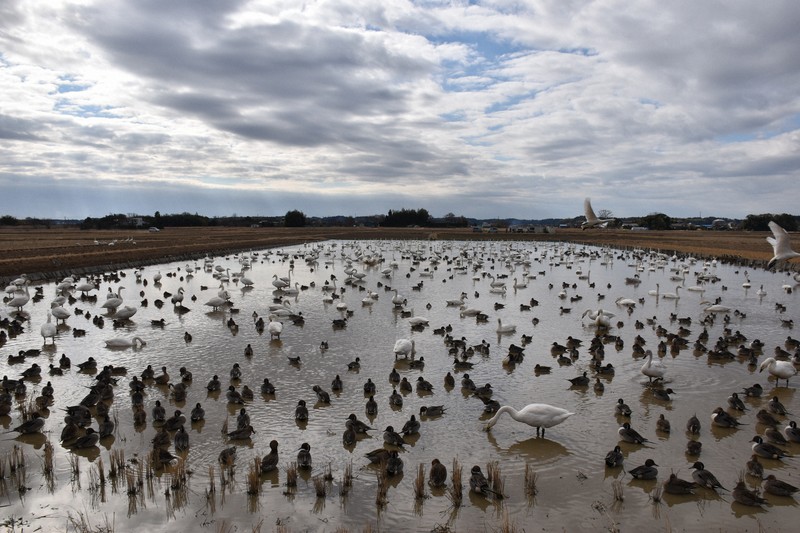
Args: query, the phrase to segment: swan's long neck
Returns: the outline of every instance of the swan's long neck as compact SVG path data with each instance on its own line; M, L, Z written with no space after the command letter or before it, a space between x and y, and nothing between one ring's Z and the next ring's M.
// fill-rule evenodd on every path
M518 412L513 407L509 406L501 406L498 410L494 416L488 421L486 425L487 429L493 427L504 413L508 413L512 418L517 419Z

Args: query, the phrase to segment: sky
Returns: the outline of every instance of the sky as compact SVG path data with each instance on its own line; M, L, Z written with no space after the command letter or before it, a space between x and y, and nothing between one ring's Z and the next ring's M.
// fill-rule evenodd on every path
M571 218L583 214L583 199L619 218L662 212L674 217L711 216L739 218L762 213L800 213L800 8L797 1L597 0L516 0L458 1L420 0L2 0L0 14L0 216L83 219L117 213L148 215L188 212L211 216L276 216L297 208L309 216L386 214L390 209L426 209L435 217L449 213L478 218Z

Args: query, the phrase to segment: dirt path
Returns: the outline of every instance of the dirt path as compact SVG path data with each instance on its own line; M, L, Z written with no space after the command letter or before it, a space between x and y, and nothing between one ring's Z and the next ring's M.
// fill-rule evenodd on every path
M386 228L335 227L329 228L169 228L156 233L140 230L83 231L71 228L37 229L13 227L0 229L0 278L7 280L25 272L37 279L54 279L71 272L82 273L90 271L114 269L167 261L199 258L207 254L218 254L277 247L335 239L422 239L455 240L521 240L564 241L577 243L682 253L750 262L765 262L772 256L771 248L765 240L767 233L747 232L672 231L660 232L636 232L617 230L591 230L561 229L552 234L492 233L475 233L468 229ZM800 265L795 263L790 266L796 270ZM800 249L800 242L793 247Z

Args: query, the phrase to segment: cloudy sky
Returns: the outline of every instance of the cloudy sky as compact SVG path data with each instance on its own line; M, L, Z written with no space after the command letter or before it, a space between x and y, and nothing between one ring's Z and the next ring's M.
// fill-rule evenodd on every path
M209 216L278 215L297 208L309 215L370 215L402 208L426 208L434 215L537 218L579 216L584 198L619 217L661 212L671 215L743 217L751 213L800 213L800 5L795 1L597 0L328 0L2 0L0 14L0 213L20 217L80 218L114 213L195 212Z

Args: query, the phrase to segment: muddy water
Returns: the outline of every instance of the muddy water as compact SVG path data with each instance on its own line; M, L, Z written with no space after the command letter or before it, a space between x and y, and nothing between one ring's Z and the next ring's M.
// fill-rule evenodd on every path
M428 530L445 527L461 531L495 530L505 520L523 529L580 530L655 528L693 530L785 529L795 518L795 500L767 495L771 508L748 508L732 501L730 493L699 489L693 496L664 495L655 503L651 494L672 472L691 480L691 464L698 458L728 489L733 487L751 454L750 439L766 429L754 416L775 395L794 413L800 412L796 378L780 388L745 360L713 361L691 347L703 329L701 301L719 298L734 311L707 326L710 348L726 327L765 342L761 361L794 332L779 321L797 315L796 293L785 293L783 284L795 285L786 275L750 270L748 289L744 270L734 266L696 263L592 248L530 243L329 242L316 247L302 246L212 259L232 280L222 283L233 303L215 311L203 304L217 295L220 283L203 264L163 264L99 284L97 300L64 305L73 312L107 316L102 329L83 315L70 317L52 345L43 346L39 330L56 291L55 285L43 285L43 300L26 304L26 331L1 346L0 372L14 378L35 361L44 369L41 381L28 381L27 402L50 380L55 390L55 404L46 412L45 437L7 435L0 448L5 463L16 445L25 458L23 485L7 468L2 497L5 515L30 528L61 529L83 515L94 528L112 521L118 531L146 526L154 531L227 528L332 531L337 529ZM111 450L122 450L133 476L146 461L156 431L149 414L156 401L187 414L198 401L206 410L205 423L187 425L191 448L181 455L190 474L184 488L169 488L177 467L156 468L132 497L123 478L101 485L97 471L101 459L107 479ZM59 444L65 407L79 403L95 379L74 366L92 355L102 364L128 367L110 405L118 424L115 435L86 450L74 451ZM575 415L537 438L536 430L505 416L487 433L483 403L458 385L465 372L456 372L444 338L433 330L447 325L470 345L489 343L489 355L473 354L470 375L477 385L491 383L496 401L518 408L540 401L568 409ZM445 405L443 417L421 419L421 429L402 453L405 473L390 479L386 505L376 505L377 469L363 455L382 445L382 429L399 428L424 405ZM656 324L675 334L680 326L670 315L691 319L688 348L661 358L667 369L665 385L677 392L670 403L655 399L631 347L637 334L655 354L659 341ZM605 363L612 363L616 374L600 378L606 390L572 386L568 380L586 371L594 383L588 346L596 331L582 312L601 307L616 314L609 332L622 338L623 347L605 344ZM194 373L186 401L176 404L168 387L149 383L144 400L149 423L135 429L127 380L149 365L165 368L175 383L182 365ZM455 458L461 463L465 490L462 505L456 509L445 491L427 489L427 499L414 500L415 469L436 457L451 470ZM232 431L240 407L226 403L225 391L234 362L245 371L236 388L248 385L256 394L245 406L256 432L249 441L230 441L220 432L226 422ZM762 399L745 398L749 411L739 415L741 429L712 427L710 413L733 393L756 382L765 387ZM498 461L505 499L487 499L468 492L470 467ZM265 318L278 297L305 320L299 326L286 317L279 341L255 330L253 313ZM267 454L271 439L279 441L279 471L260 476L260 495L247 496L247 470L253 459ZM607 469L602 459L618 443L624 452L626 471L652 458L660 467L657 481L635 481L621 469ZM404 393L403 408L389 406L392 368L414 384L421 375L435 386L432 394ZM620 397L634 410L630 424L651 442L645 446L620 443L614 407ZM118 329L100 306L110 286L139 311ZM296 489L286 488L286 470L303 441L311 444L314 471L300 474ZM343 446L344 421L351 412L377 429L353 446ZM584 341L572 366L560 366L550 352L553 342L565 343L568 336ZM702 423L700 458L686 456L685 422L696 412ZM798 486L800 474L794 460L763 460L766 471ZM391 353L398 338L413 338L421 371ZM222 483L216 456L229 445L238 448L234 474ZM377 386L378 415L368 419L362 387L369 377ZM55 476L51 484L41 474L46 439L55 445ZM510 345L521 345L522 334L533 336L519 365L502 364ZM489 315L486 323L460 314L458 308L445 303L467 293L466 305ZM142 348L108 349L104 340L137 336L147 341ZM74 365L62 377L45 375L64 353ZM29 348L43 349L40 355L9 366L7 356ZM686 291L703 271L721 280L706 284L704 293ZM275 277L290 277L297 295L280 294L271 283ZM527 495L523 483L526 465L537 474L536 497ZM325 498L317 498L312 479L331 472ZM181 288L185 289L184 311L176 310L165 295ZM295 422L295 407L302 398L310 406L308 423ZM407 312L430 319L428 328L412 332ZM223 393L209 395L204 386L215 373L222 379ZM341 302L352 312L344 328L334 328ZM251 264L243 273L254 282L250 289L234 279L246 258ZM662 294L682 286L675 301L649 295L658 282ZM0 422L6 430L17 426L21 416L16 408ZM331 393L331 405L315 402L314 384ZM638 302L631 315L613 302L622 296ZM342 496L342 474L352 464L353 486ZM262 396L258 390L265 376L277 389L275 396ZM671 434L655 431L661 413L672 423ZM514 333L497 334L497 319L517 327ZM456 388L446 390L443 381L448 370L456 376ZM338 299L326 304L324 285L334 286ZM506 283L506 292L492 291L492 276ZM407 300L401 309L392 305L394 289ZM553 366L551 374L534 374L536 364ZM343 382L342 392L330 391L337 373ZM636 273L642 281L637 287L624 282ZM362 304L370 290L378 295L371 305ZM85 337L73 337L74 328L86 329ZM633 323L656 319L638 331ZM624 499L613 498L617 480ZM347 370L357 356L361 369ZM776 302L787 306L784 314L776 312ZM669 279L683 270L684 282ZM209 466L215 466L212 492ZM539 305L523 311L533 298ZM797 456L800 445L786 447ZM163 317L163 328L150 324ZM250 343L253 357L243 354Z

